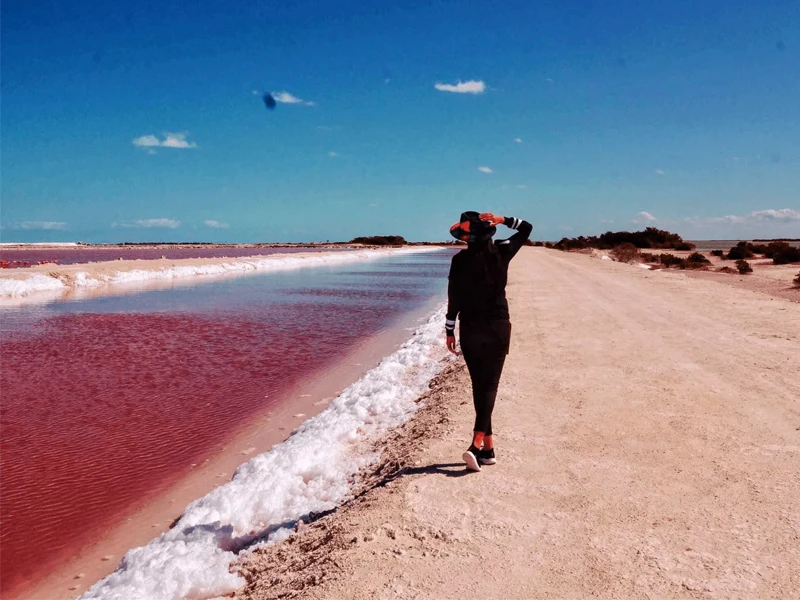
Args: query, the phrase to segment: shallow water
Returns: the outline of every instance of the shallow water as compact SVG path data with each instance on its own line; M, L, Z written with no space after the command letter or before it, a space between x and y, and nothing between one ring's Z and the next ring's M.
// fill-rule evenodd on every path
M444 293L451 251L396 256L359 263L250 276L180 288L6 310L0 314L2 320L0 388L4 391L0 419L3 433L0 457L2 472L2 556L3 588L7 590L32 579L119 517L190 471L192 465L215 451L238 428L269 407L291 383L329 366L364 339L396 324L405 315Z

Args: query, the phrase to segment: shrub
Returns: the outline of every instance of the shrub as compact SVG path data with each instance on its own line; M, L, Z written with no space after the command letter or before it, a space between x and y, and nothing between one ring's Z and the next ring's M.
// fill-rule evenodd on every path
M659 257L661 264L668 268L672 266L679 265L682 260L674 255L666 253L662 253Z
M554 244L553 243L548 241L549 242L545 242L545 247L549 249L553 249L554 248Z
M708 264L708 260L706 263L692 261L688 259L682 259L683 263L677 266L681 269L696 269L694 270L706 269Z
M630 243L639 248L665 249L674 248L681 250L691 250L695 248L694 244L683 241L680 235L648 226L644 231L630 232L625 231L615 232L610 231L597 236L581 236L577 238L563 238L559 243L567 249L580 249L590 247L600 249L612 249L624 243Z
M740 242L740 243L732 247L728 253L726 257L729 260L742 260L748 258L752 258L754 255L752 251L748 248L746 242Z
M751 273L753 270L749 263L743 259L739 259L736 263L737 268L740 274L745 275L743 274Z
M651 253L641 252L640 256L643 261L647 263L656 263L660 262L659 255Z
M724 258L724 251L722 250L713 250L712 252L711 250L711 255L722 258L723 256Z
M736 270L728 266L724 266L717 271L719 272L728 273L732 274L737 272Z
M618 261L627 263L637 259L640 255L639 249L631 243L626 242L617 246L611 250L610 254Z
M800 272L798 272L798 274L793 280L794 286L798 288L800 288Z
M557 248L564 251L589 248L591 245L591 240L583 236L579 236L578 238L563 238L554 246Z
M767 244L756 244L748 243L748 247L753 253L758 254L765 254L767 250Z
M765 249L764 254L766 258L773 258L775 253L780 251L784 249L789 246L788 242L777 241L773 241L768 244Z
M348 243L352 244L379 245L404 245L408 242L401 236L389 235L391 236L374 236L356 237Z
M534 241L534 246L539 247L543 247L544 245L544 243L540 241L536 241L535 243Z
M699 252L695 252L687 258L688 262L698 265L710 264L709 260Z
M768 244L765 249L764 254L765 258L771 258L775 264L787 264L790 262L795 262L800 261L800 258L796 258L800 252L798 248L791 246L787 241L773 241ZM779 262L776 262L776 256Z
M787 242L786 246L774 252L772 257L774 265L788 264L796 262L800 262L800 248L790 246Z

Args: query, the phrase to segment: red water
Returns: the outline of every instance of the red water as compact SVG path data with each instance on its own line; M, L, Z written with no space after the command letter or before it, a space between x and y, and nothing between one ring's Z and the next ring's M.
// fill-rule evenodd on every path
M302 252L331 251L346 251L346 248L338 249L311 247L276 248L238 247L183 247L145 248L120 246L116 247L89 248L79 247L27 248L0 248L0 260L9 262L8 268L21 268L26 266L35 265L41 261L63 264L72 264L118 260L157 259L163 257L169 259L236 257L257 256L275 254L288 254Z
M365 335L377 331L397 304L368 302L328 303L323 310L309 297L309 302L255 306L243 314L66 314L44 319L24 331L4 334L0 375L2 438L0 453L3 491L0 528L2 587L5 593L35 578L71 549L91 539L133 505L150 498L220 443L220 438L261 410L291 381L328 365Z

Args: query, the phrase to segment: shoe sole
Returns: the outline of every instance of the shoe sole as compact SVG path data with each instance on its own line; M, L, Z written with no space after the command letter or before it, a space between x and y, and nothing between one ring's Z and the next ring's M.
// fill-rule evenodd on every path
M490 458L488 459L479 459L481 464L484 465L495 465L497 461L496 458Z
M466 465L466 469L477 472L481 471L481 467L477 459L473 453L467 451L461 456Z

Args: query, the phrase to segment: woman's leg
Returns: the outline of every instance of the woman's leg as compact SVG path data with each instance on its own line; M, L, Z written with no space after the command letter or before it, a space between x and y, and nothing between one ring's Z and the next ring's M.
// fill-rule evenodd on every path
M490 322L461 327L461 348L471 376L473 389L473 398L476 415L473 444L478 448L487 443L485 437L489 436L488 444L492 443L491 417L495 402L498 386L509 344L510 328L508 322Z

